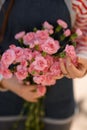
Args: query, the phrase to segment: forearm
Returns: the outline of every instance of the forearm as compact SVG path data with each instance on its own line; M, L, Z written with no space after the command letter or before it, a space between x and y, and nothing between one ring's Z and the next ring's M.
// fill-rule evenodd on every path
M35 102L38 100L36 99L42 96L42 94L41 96L37 90L36 92L36 85L25 85L21 83L19 83L19 82L15 76L11 77L13 78L7 79L3 79L1 82L1 86L2 84L3 88L7 89L14 93L25 100L31 102Z
M20 84L18 87L18 84L15 78L15 77L10 78L12 79L5 79L3 78L1 82L2 89L8 90L14 92L12 93L20 94L20 88L21 90L20 86L21 88Z

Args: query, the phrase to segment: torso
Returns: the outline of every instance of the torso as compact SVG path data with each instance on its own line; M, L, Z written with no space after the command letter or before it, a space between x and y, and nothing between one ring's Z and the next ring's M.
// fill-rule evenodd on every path
M3 42L0 44L0 48L2 52L6 50L10 44L14 43L17 44L17 41L15 41L14 36L17 32L25 30L26 31L32 31L34 27L36 27L40 28L41 24L45 21L48 21L54 25L55 25L57 19L60 18L64 20L68 23L69 27L71 26L70 17L69 12L64 2L64 0L15 0L15 4L14 5L11 13L9 19L5 35ZM10 92L6 92L4 93L0 92L0 115L14 115L19 113L22 106L23 100L19 98L19 97L14 94ZM0 13L0 19L2 19L1 15ZM11 0L7 0L8 3ZM1 22L0 24L1 26ZM67 87L66 88L67 90Z

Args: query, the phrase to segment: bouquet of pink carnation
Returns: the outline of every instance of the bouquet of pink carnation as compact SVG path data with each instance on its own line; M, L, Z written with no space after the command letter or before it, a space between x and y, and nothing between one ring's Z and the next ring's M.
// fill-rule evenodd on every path
M81 31L79 30L75 31L77 32L73 34L72 35L70 29L67 29L67 25L64 21L60 20L57 20L58 25L57 26L54 30L54 27L47 22L44 22L43 27L43 29L41 30L33 29L36 31L24 33L24 31L19 33L15 35L15 38L20 41L20 46L15 46L14 44L10 45L8 50L5 51L1 57L0 64L0 72L4 77L5 78L11 78L13 74L16 76L19 81L22 81L27 83L30 84L34 83L43 86L50 86L55 84L57 79L61 74L62 73L60 68L59 59L61 57L65 57L66 55L66 54L70 56L72 60L73 63L76 64L76 59L75 46L75 38L79 35L81 35ZM62 32L61 34L59 33ZM60 34L60 38L59 36Z
M75 51L75 39L82 34L80 30L78 29L73 35L70 30L71 29L68 29L67 23L62 20L58 19L60 20L57 20L57 27L54 28L53 26L46 21L43 25L41 30L39 30L36 28L34 28L34 31L25 33L25 31L19 32L19 33L15 35L15 39L19 41L20 45L21 46L15 46L14 44L10 45L8 50L5 51L1 57L0 64L0 75L1 73L4 77L5 78L11 78L13 74L14 75L16 76L18 80L27 84L37 84L37 90L43 95L44 95L46 91L46 87L44 86L50 86L55 84L58 78L62 73L61 69L60 68L59 58L61 57L63 58L67 56L65 55L69 55L70 56L73 63L73 64L77 65L77 57Z

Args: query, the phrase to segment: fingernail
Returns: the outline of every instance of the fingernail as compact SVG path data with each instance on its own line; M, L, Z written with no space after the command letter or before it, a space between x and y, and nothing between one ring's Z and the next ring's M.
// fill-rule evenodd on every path
M71 63L68 63L68 66L71 66Z

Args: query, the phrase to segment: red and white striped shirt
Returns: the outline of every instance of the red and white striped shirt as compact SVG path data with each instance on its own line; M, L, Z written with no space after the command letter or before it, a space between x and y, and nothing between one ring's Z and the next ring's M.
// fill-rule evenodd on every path
M80 56L84 58L87 58L87 0L72 0L72 7L74 10L76 14L76 18L74 26L75 31L78 27L79 28L82 30L83 34L78 40L77 52L78 56Z

